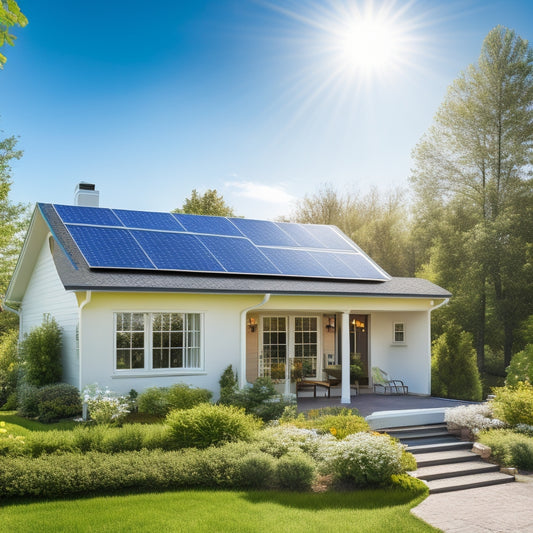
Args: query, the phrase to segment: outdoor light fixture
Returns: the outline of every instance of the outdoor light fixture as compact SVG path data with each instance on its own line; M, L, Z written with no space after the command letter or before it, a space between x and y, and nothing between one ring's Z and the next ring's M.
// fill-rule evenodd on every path
M255 318L249 318L248 322L248 326L250 330L250 332L254 333L256 329L257 325L257 322Z
M365 323L360 321L356 319L355 318L352 322L352 324L354 327L355 328L360 328L364 333L365 329Z
M328 323L326 324L326 328L328 331L329 332L334 332L335 330L335 318L334 316L330 316L328 319Z

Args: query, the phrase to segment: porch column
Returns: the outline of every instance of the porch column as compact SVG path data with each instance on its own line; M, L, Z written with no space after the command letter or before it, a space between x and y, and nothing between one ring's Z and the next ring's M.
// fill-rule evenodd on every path
M341 403L348 404L351 402L350 391L350 339L349 316L349 312L342 312L341 335L341 367L342 371L341 390Z

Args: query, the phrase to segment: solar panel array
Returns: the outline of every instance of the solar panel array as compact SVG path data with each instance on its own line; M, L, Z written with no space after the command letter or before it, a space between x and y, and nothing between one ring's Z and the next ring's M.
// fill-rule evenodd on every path
M390 277L365 255L356 245L334 226L275 222L246 219L74 206L54 205L55 210L69 232L90 268L149 270L241 274L292 277L385 281Z

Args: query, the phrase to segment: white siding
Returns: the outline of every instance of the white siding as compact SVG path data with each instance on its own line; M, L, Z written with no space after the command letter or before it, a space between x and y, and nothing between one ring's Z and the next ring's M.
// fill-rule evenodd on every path
M44 314L49 314L54 317L62 329L62 335L63 347L62 351L63 381L76 386L79 386L79 370L77 352L76 331L78 316L76 298L74 294L65 291L57 273L50 250L48 239L45 239L25 293L22 303L22 332L25 334L42 323Z

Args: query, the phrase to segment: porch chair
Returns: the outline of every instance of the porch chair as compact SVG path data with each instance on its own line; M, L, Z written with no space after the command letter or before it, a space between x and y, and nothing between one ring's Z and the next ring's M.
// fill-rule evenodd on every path
M391 395L395 394L400 395L408 395L408 387L402 380L396 379L389 379L388 373L377 367L372 367L372 376L374 393L378 394Z

